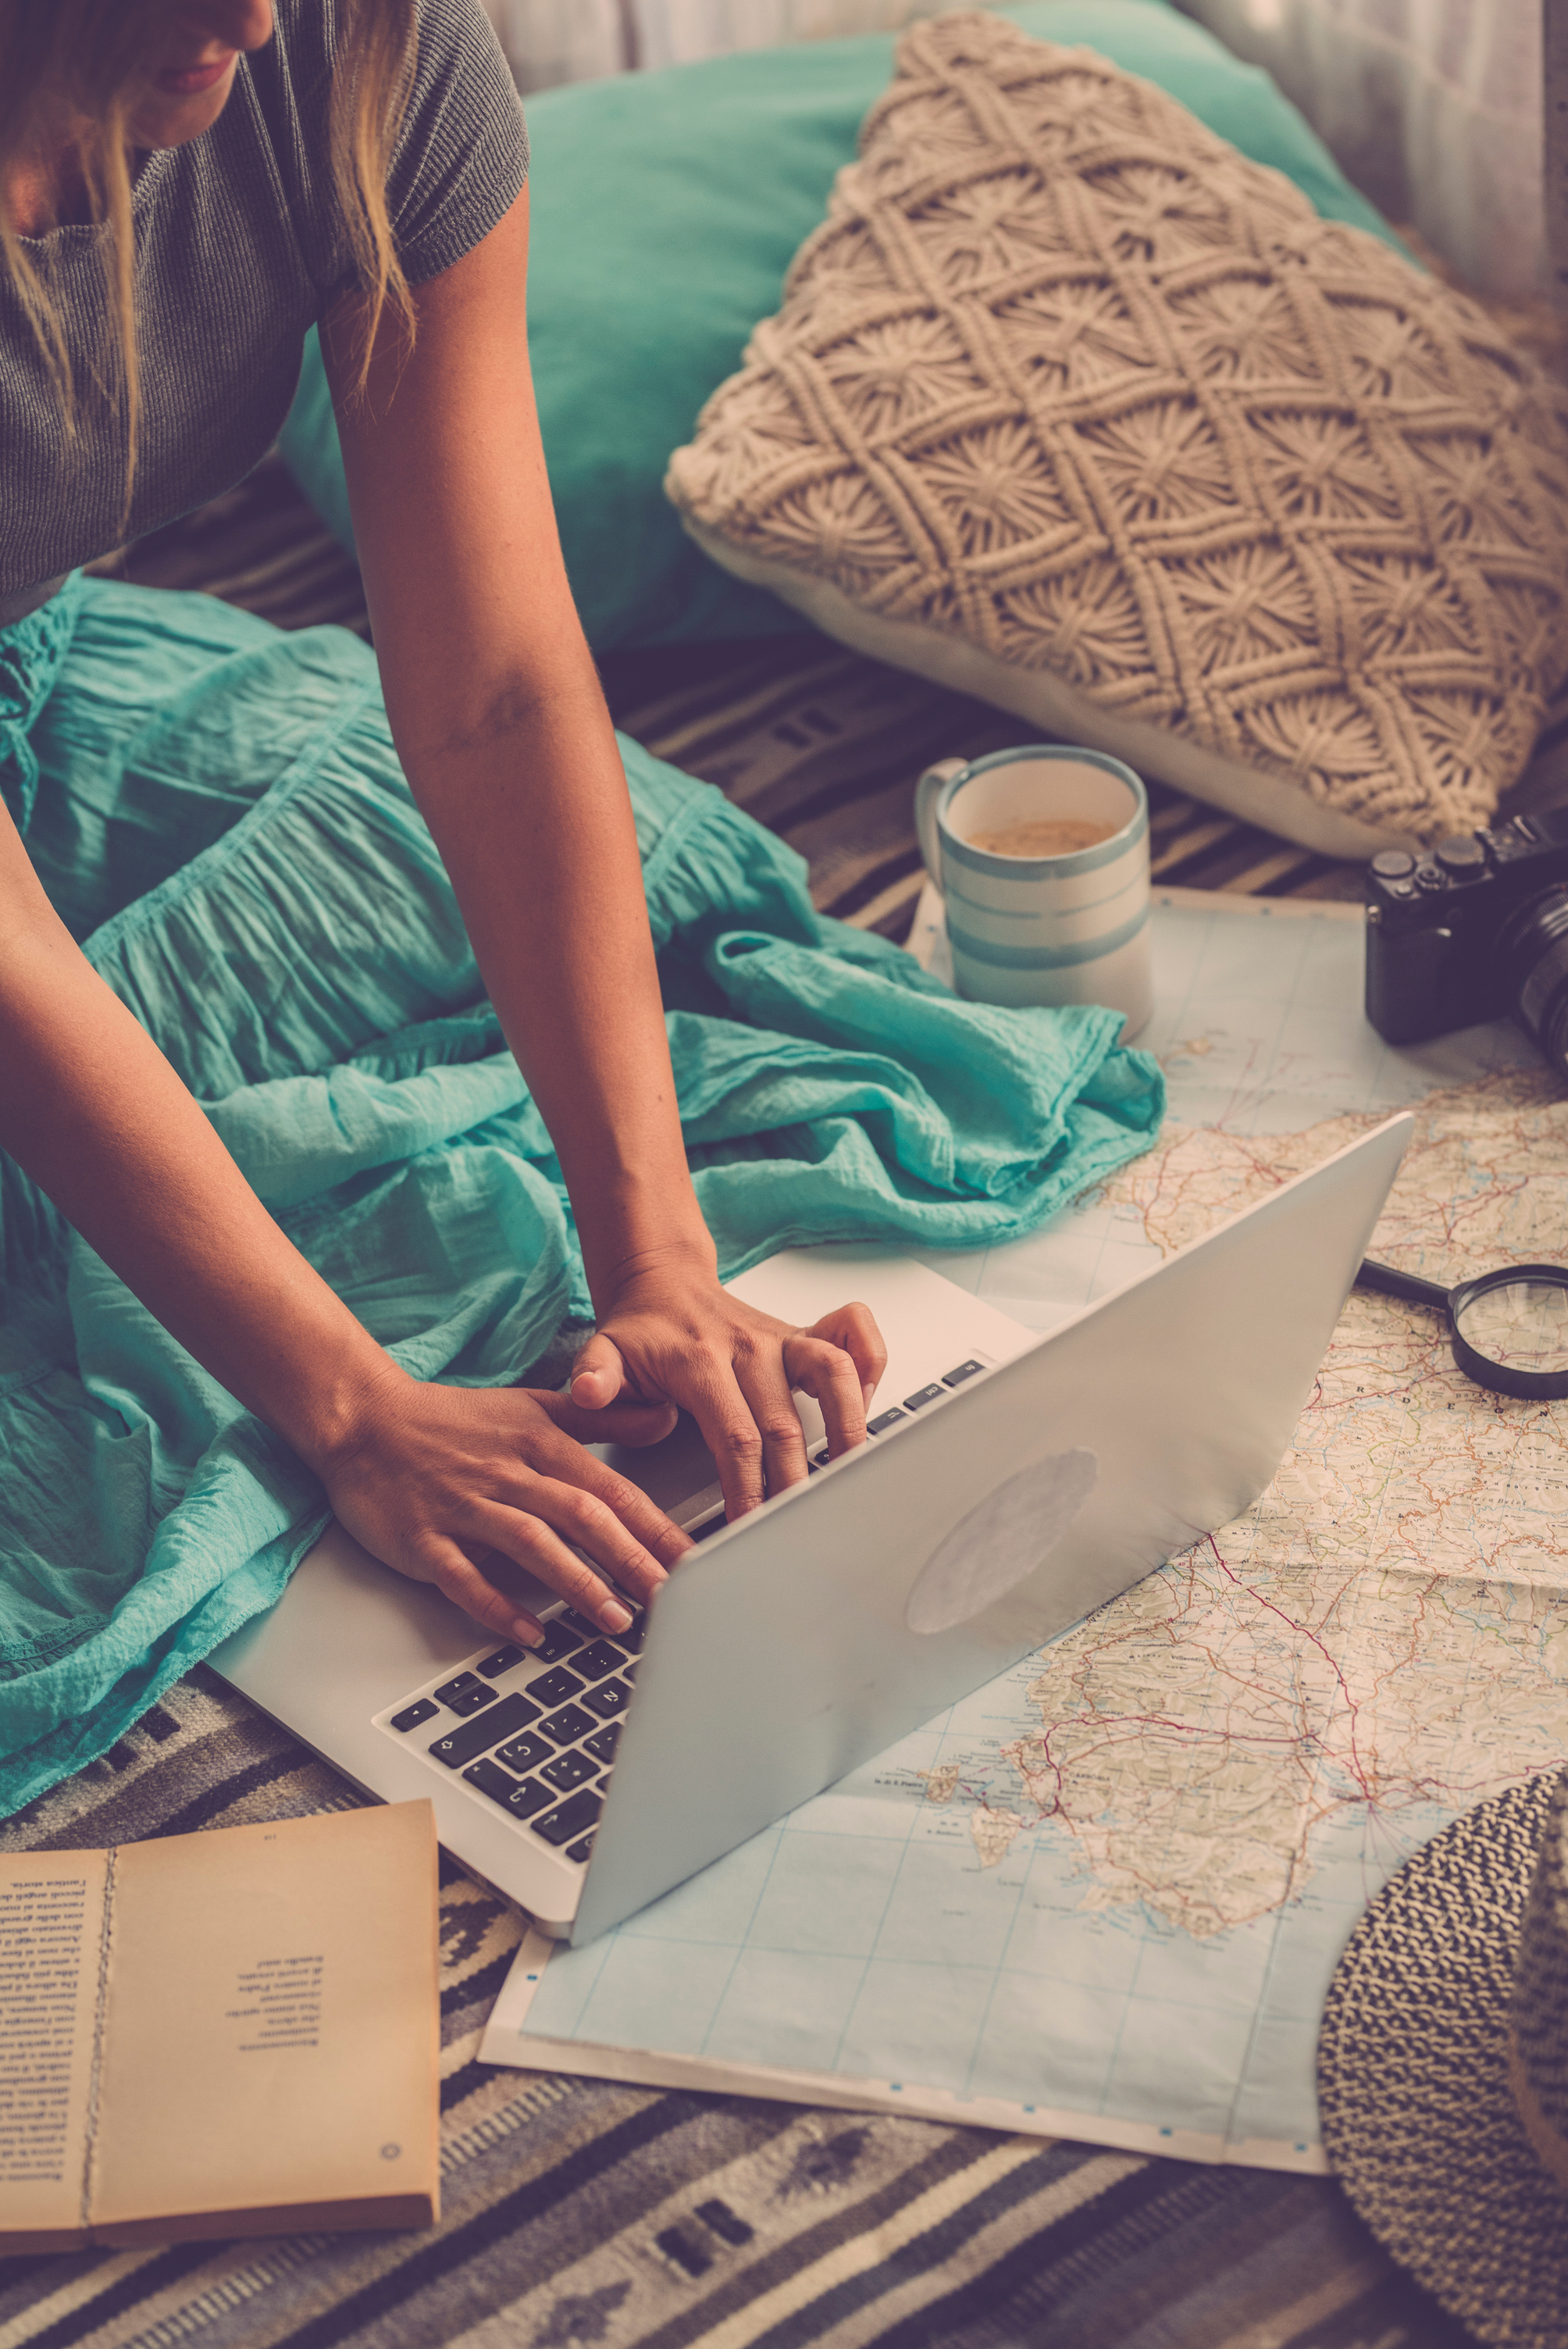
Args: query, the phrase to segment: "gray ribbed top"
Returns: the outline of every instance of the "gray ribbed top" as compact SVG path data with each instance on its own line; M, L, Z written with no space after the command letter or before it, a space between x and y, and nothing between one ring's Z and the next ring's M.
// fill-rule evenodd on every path
M27 244L33 259L49 272L77 367L81 425L72 445L47 371L15 291L0 274L0 626L36 605L69 570L189 512L242 478L275 438L296 387L305 331L354 277L330 180L327 109L337 19L334 0L277 0L275 36L264 49L240 61L230 102L211 129L190 145L145 156L134 184L142 422L129 533L122 526L125 424L90 388L90 357L102 347L108 322L98 227L65 227ZM513 85L480 0L419 0L417 79L388 178L389 210L408 281L428 280L478 243L512 205L527 176L528 144Z

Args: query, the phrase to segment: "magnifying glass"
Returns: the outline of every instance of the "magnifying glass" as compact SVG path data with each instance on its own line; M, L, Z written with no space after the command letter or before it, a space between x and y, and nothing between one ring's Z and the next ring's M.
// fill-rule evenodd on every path
M1450 1321L1452 1352L1457 1366L1470 1379L1491 1391L1521 1400L1568 1400L1568 1268L1542 1265L1502 1268L1450 1288L1367 1258L1357 1275L1357 1285L1446 1313Z

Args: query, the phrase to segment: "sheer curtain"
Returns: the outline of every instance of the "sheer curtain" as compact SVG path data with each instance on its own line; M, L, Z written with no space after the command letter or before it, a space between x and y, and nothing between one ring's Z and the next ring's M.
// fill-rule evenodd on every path
M1502 295L1529 295L1546 280L1543 174L1542 0L1181 0L1181 5L1237 54L1265 67L1313 123L1352 179L1396 221L1409 222L1476 286ZM487 0L521 88L685 61L719 52L894 27L938 11L952 0Z
M1348 176L1394 220L1409 222L1476 286L1501 295L1528 295L1546 280L1542 74L1542 0L1182 0L1182 5L1237 54L1265 67L1332 148Z
M521 88L527 89L624 70L629 67L655 67L740 49L887 29L937 13L952 0L485 0Z
M952 0L634 0L644 50L639 62L651 67L722 52L896 28L920 16L934 15Z
M628 53L632 15L630 0L486 0L484 1L519 87L524 92L564 82L597 78L624 70L633 60Z

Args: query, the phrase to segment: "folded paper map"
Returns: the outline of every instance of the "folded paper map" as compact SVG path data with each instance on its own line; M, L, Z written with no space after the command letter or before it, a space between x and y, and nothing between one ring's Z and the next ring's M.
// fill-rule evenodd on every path
M1474 1387L1454 1367L1440 1319L1383 1296L1353 1292L1288 1456L1259 1504L873 1763L595 1943L571 1951L527 1942L483 2043L487 2060L914 2112L1158 2151L1302 2169L1322 2168L1313 2078L1317 2022L1333 1966L1367 1900L1409 1852L1478 1798L1568 1758L1568 1405L1513 1402ZM1172 1114L1158 1148L1038 1236L979 1255L925 1260L1039 1330L1341 1146L1393 1110L1412 1109L1418 1128L1374 1245L1379 1257L1448 1283L1505 1262L1568 1260L1568 1100L1512 1026L1475 1029L1408 1052L1387 1048L1362 1018L1360 909L1167 901L1154 917L1159 1013L1142 1040L1167 1068Z

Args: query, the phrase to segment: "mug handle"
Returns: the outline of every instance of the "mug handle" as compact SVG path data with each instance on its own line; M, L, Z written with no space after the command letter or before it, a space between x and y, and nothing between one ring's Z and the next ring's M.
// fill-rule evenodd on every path
M927 873L939 890L943 886L936 803L941 792L953 778L963 771L967 761L954 758L936 762L921 774L916 786L914 815L917 837Z

